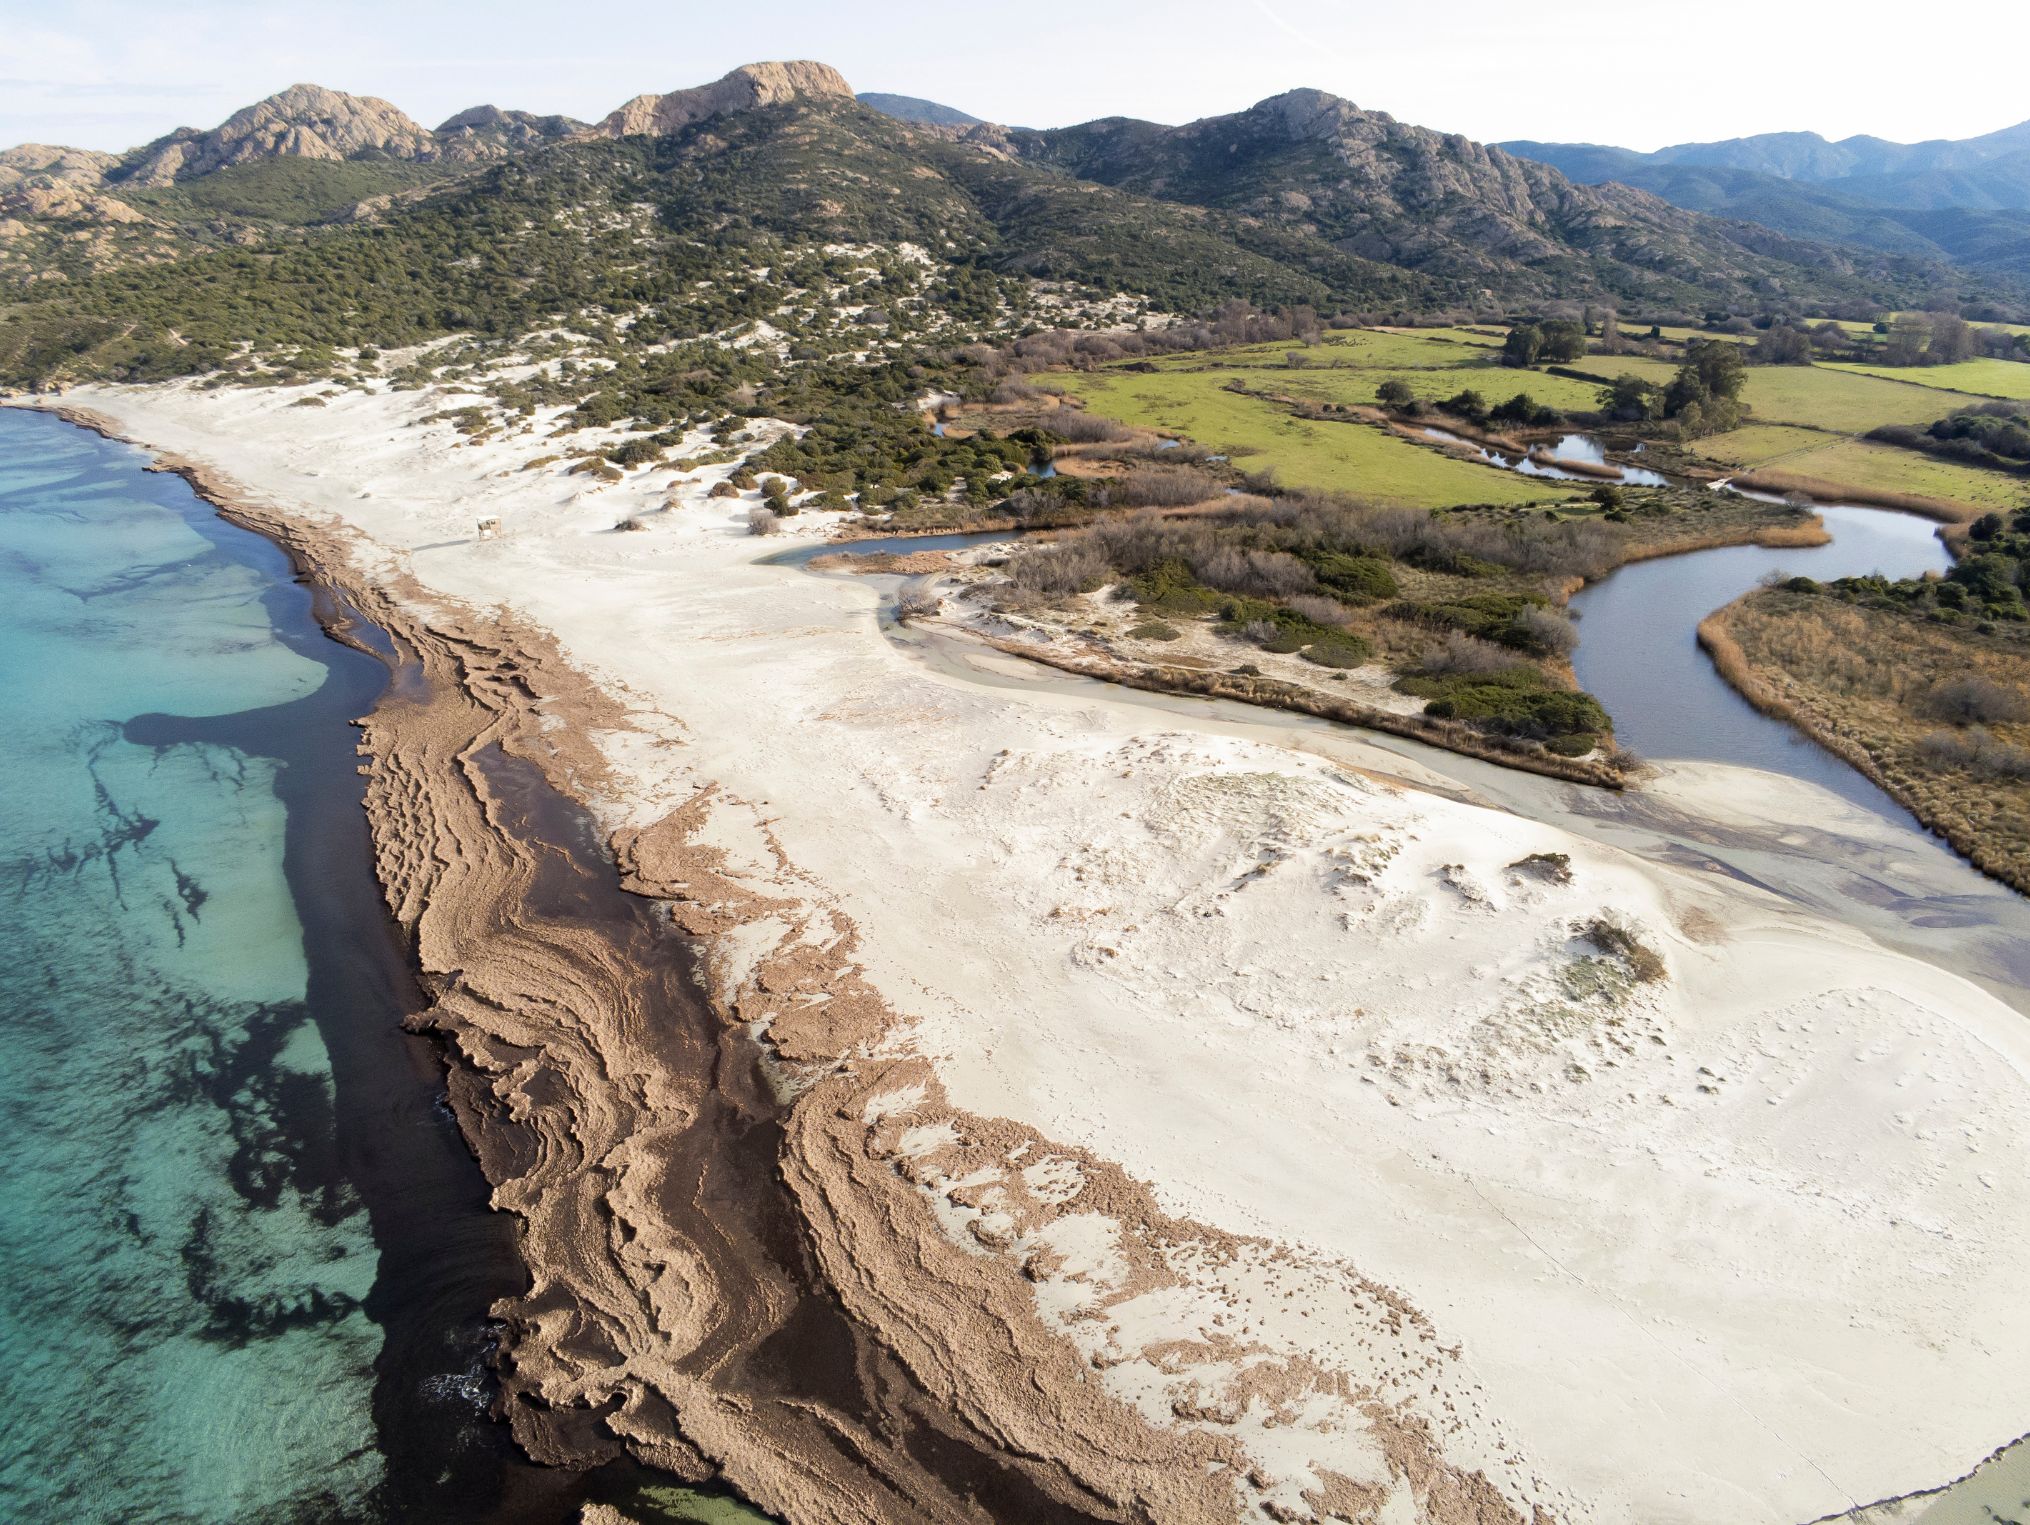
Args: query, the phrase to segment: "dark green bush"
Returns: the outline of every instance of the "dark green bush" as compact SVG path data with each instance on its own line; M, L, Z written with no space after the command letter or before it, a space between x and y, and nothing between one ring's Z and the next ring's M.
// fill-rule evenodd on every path
M1552 687L1536 669L1520 665L1494 673L1404 677L1395 684L1398 691L1427 699L1426 713L1434 718L1458 720L1490 732L1541 741L1559 738L1583 739L1588 750L1596 736L1609 730L1609 718L1592 695Z
M1313 569L1320 584L1342 598L1357 603L1369 603L1397 596L1401 588L1385 560L1367 555L1353 555L1328 550L1311 553L1302 557Z

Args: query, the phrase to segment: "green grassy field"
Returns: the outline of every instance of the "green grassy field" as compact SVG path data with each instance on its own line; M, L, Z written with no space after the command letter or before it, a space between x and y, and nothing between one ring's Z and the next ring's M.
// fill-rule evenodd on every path
M1345 370L1256 371L1242 375L1243 382L1255 388L1330 403L1374 405L1379 385L1388 380L1402 381L1420 401L1443 401L1470 389L1478 392L1490 404L1499 404L1520 393L1527 393L1536 403L1567 411L1591 412L1598 407L1599 385L1541 373L1490 365L1436 370L1349 369Z
M1383 328L1375 332L1416 336L1450 341L1478 347L1499 350L1503 345L1507 331L1491 328L1440 327L1424 329Z
M1743 395L1758 421L1800 424L1845 433L1861 433L1885 423L1929 423L1941 415L1937 393L1898 381L1836 371L1821 366L1757 367L1749 372Z
M1066 378L1065 385L1096 412L1184 437L1226 453L1248 470L1273 470L1286 484L1344 490L1374 500L1429 508L1472 502L1509 504L1570 499L1577 493L1434 452L1367 425L1292 418L1276 404L1227 392L1224 383L1236 379L1251 389L1340 405L1373 405L1381 382L1399 379L1421 400L1442 401L1469 387L1496 405L1520 391L1563 412L1586 412L1596 407L1599 382L1500 367L1491 334L1441 330L1337 330L1311 348L1288 342L1162 357L1154 371L1109 370ZM1936 498L1981 509L2017 506L2030 498L2030 481L1854 438L1882 424L1927 425L1960 405L1960 394L1941 387L1975 382L1993 389L2021 379L2020 395L1993 390L1977 395L2030 397L2030 365L1983 361L1903 372L1868 366L1752 367L1743 387L1750 418L1740 428L1688 444L1690 453L1725 469L1765 469L1860 489ZM1603 380L1631 373L1662 386L1674 376L1675 362L1636 356L1590 356L1571 367Z
M1057 377L1095 413L1189 439L1227 455L1246 470L1271 470L1286 484L1344 491L1372 501L1431 508L1470 503L1507 504L1566 501L1575 491L1415 445L1373 425L1295 419L1275 405L1222 390L1225 373L1128 372L1115 370Z
M1751 424L1731 431L1706 437L1691 443L1688 448L1698 456L1724 466L1752 467L1809 451L1822 450L1835 441L1824 432L1792 426Z
M1372 405L1384 380L1401 380L1420 400L1442 401L1470 388L1497 405L1524 391L1537 403L1565 411L1592 412L1597 406L1598 386L1537 371L1508 369L1498 363L1499 339L1462 329L1335 330L1311 348L1290 341L1223 350L1188 352L1162 357L1153 362L1160 372L1212 374L1222 381L1236 377L1251 389L1339 404Z
M1883 366L1841 364L1824 367L1833 370L1908 383L1930 389L1997 399L2030 400L2030 364L2006 360L1983 358L1950 365L1894 368Z
M1836 439L1815 450L1757 463L1757 468L1851 486L1939 499L1981 510L2018 508L2030 501L2030 479L1989 471L1890 446L1854 439Z
M1753 367L1747 371L1743 397L1756 422L1802 425L1844 434L1859 434L1886 423L1927 424L1952 411L1952 399L1931 388L1867 373L1864 368L1817 366ZM1636 357L1590 356L1576 367L1605 378L1624 373L1636 374L1659 385L1667 384L1677 369L1669 362Z
M2012 334L2030 334L2030 326L2005 323L1992 323L1969 320L1975 329L1996 328ZM1890 315L1892 319L1907 315L1900 312ZM1920 317L1929 316L1923 313L1911 314Z
M1190 369L1211 365L1223 369L1287 369L1287 358L1294 353L1302 358L1304 368L1413 368L1487 365L1489 345L1480 335L1443 336L1448 331L1343 330L1330 332L1316 344L1308 347L1295 339L1212 351L1187 351L1155 359L1158 369Z

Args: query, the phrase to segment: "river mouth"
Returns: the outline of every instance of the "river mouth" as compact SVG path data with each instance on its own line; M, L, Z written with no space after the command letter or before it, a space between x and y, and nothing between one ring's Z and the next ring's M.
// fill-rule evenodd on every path
M1901 823L1909 813L1871 781L1788 725L1757 712L1724 681L1697 642L1697 625L1708 616L1772 576L1806 575L1822 581L1877 573L1895 579L1945 571L1952 563L1932 521L1898 511L1849 505L1826 505L1817 510L1834 538L1824 546L1773 549L1749 545L1700 550L1629 564L1576 592L1568 604L1581 633L1572 663L1581 688L1597 697L1612 718L1618 743L1647 759L1717 762L1774 772L1811 782ZM1006 530L813 542L767 556L766 564L810 571L817 558L960 550L1019 541L1036 532ZM881 622L893 628L892 607L884 600Z
M1774 549L1748 545L1699 550L1627 565L1573 594L1568 607L1579 624L1580 641L1572 662L1579 685L1607 708L1620 745L1650 760L1717 762L1782 774L1814 784L1901 824L1911 819L1906 808L1850 766L1785 723L1758 712L1727 684L1696 641L1699 622L1772 576L1802 575L1824 582L1876 573L1894 580L1946 571L1952 564L1933 520L1896 510L1849 504L1822 504L1816 509L1833 539L1823 546ZM1621 471L1624 484L1640 486L1673 486L1673 479L1652 470L1610 462L1604 446L1592 436L1568 433L1541 462L1528 456L1513 461L1438 428L1423 431L1438 441L1476 450L1489 464L1524 474L1580 482L1604 479L1557 468L1558 458ZM990 531L917 537L886 537L802 546L767 557L768 564L803 568L820 556L955 550L1024 538L1021 531ZM1768 493L1677 482L1777 502Z

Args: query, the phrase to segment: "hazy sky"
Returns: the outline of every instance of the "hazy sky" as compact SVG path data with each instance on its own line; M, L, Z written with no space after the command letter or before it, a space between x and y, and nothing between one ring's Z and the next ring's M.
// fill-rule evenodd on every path
M300 79L390 100L426 125L481 101L595 119L633 94L700 83L755 58L813 57L838 66L857 88L926 96L996 120L1043 127L1120 114L1173 122L1233 110L1293 86L1317 86L1404 119L1487 141L1516 137L1609 142L1638 147L1791 128L1910 139L1971 136L2030 117L2030 93L2017 87L2030 56L2030 0L1968 0L1927 13L1877 0L1702 0L1665 6L1652 0L1451 0L1435 5L1347 0L1098 0L879 5L840 0L328 0L176 0L0 0L0 146L31 140L119 150L183 124L210 127L239 107Z

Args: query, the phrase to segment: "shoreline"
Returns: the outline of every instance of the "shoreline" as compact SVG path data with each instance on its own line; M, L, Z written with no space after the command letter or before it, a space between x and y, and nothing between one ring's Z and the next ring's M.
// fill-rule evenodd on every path
M1481 1510L1481 1519L1529 1518L1515 1506L1527 1497L1561 1520L1616 1520L1625 1516L1612 1499L1638 1485L1656 1499L1662 1477L1707 1479L1714 1489L1740 1487L1698 1469L1731 1452L1739 1475L1773 1476L1783 1439L1717 1426L1681 1459L1655 1452L1650 1460L1669 1464L1666 1473L1611 1458L1533 1455L1547 1442L1541 1425L1515 1429L1503 1422L1525 1418L1517 1402L1529 1374L1576 1370L1556 1349L1568 1336L1588 1364L1609 1357L1593 1343L1615 1336L1617 1314L1602 1322L1588 1296L1535 1269L1525 1241L1513 1239L1518 1214L1535 1228L1582 1239L1596 1233L1644 1241L1671 1230L1610 1188L1608 1177L1571 1184L1589 1206L1578 1216L1554 1213L1547 1219L1524 1197L1505 1162L1543 1161L1566 1173L1584 1162L1567 1158L1556 1142L1590 1108L1577 1091L1550 1103L1514 1100L1552 1076L1540 1065L1561 1062L1562 1045L1540 1057L1490 1052L1478 1062L1496 1065L1495 1089L1442 1102L1450 1083L1405 1052L1376 1074L1388 1096L1334 1079L1324 1051L1312 1052L1306 1026L1324 1015L1302 985L1315 954L1345 963L1308 929L1315 912L1308 899L1294 899L1310 868L1277 868L1217 915L1240 920L1177 924L1184 941L1137 944L1121 915L1106 908L1149 871L1210 893L1218 866L1183 841L1136 875L1086 900L1054 864L1059 832L1117 853L1132 845L1126 838L1101 843L1100 833L1128 829L1104 823L1146 808L1147 787L1170 790L1198 813L1238 788L1265 787L1289 793L1297 819L1311 822L1294 843L1304 855L1348 832L1387 843L1385 858L1361 872L1426 903L1439 928L1468 939L1455 956L1469 965L1488 947L1532 965L1547 949L1511 933L1537 927L1551 904L1563 906L1567 894L1501 883L1501 863L1539 848L1565 851L1572 839L1477 806L1403 794L1394 783L1372 783L1278 751L1275 775L1249 771L1267 765L1270 749L1147 733L1146 719L1081 701L1078 727L1001 708L991 710L1013 760L995 763L990 740L966 744L987 766L984 779L965 762L952 775L904 772L881 781L925 802L908 806L920 832L934 801L940 811L962 806L964 831L1008 831L1006 812L1018 803L1028 813L1066 811L1049 839L1014 841L1015 856L992 877L1025 898L1005 910L1003 923L984 922L966 900L957 901L945 924L964 937L925 951L947 966L967 967L972 925L999 925L1011 975L1032 967L1033 927L1048 928L1048 945L1062 947L1062 934L1036 917L1057 897L1093 925L1080 933L1078 923L1059 923L1075 936L1070 965L1008 1013L1020 1026L968 1026L953 1012L933 962L898 966L897 916L920 916L914 899L926 885L887 871L887 855L865 865L890 902L864 937L848 906L857 913L870 907L844 860L812 852L811 815L779 779L755 773L743 753L735 779L741 794L698 787L695 779L664 795L671 807L645 817L608 812L599 829L614 838L632 889L662 894L685 932L708 937L723 1021L760 1025L803 1089L788 1111L785 1185L812 1227L813 1251L850 1314L876 1330L923 1390L936 1394L935 1410L965 1434L996 1437L1035 1471L1054 1457L1051 1478L1072 1480L1070 1496L1100 1518L1141 1511L1162 1519L1231 1518L1243 1470L1263 1479L1250 1487L1302 1519L1330 1508L1368 1508L1386 1493L1406 1492L1430 1518L1442 1518L1441 1497ZM735 614L732 629L745 631L758 619L771 633L745 650L767 655L779 644L794 652L826 725L796 733L829 746L843 727L869 726L888 714L954 715L962 701L953 691L909 677L894 699L886 692L904 677L870 626L848 649L835 643L866 619L867 591L836 588L820 593L752 568L755 546L724 541L698 517L704 505L688 506L659 535L557 540L525 527L522 543L431 560L435 587L408 595L430 611L428 635L447 643L441 657L488 700L516 710L532 750L544 754L562 736L579 749L561 770L574 791L597 793L601 769L655 762L635 742L601 732L599 747L589 734L626 718L629 705L642 709L638 666L617 684L611 666L614 650L585 646L581 627L529 655L496 638L449 641L458 618L444 611L486 601L543 545L604 567L618 554L654 554L665 539L713 558L704 564L716 592L757 598L765 588L778 601L761 612ZM1940 977L1883 955L1857 936L1741 899L1741 891L1663 870L1635 868L1611 849L1574 850L1583 888L1575 908L1594 897L1631 909L1663 940L1676 976L1655 1016L1670 1049L1690 1042L1689 1054L1726 1049L1737 1014L1747 1012L1737 990L1714 1005L1721 963L1702 949L1701 921L1690 913L1709 902L1733 938L1747 938L1733 959L1751 959L1755 1003L1819 1000L1813 972L1829 956L1860 970L1895 1004L1886 1031L1925 1032L1956 1056L1965 1037L1939 1026L1935 1008L1912 1007ZM1187 1056L1222 1031L1220 1023L1179 1030L1170 1054L1152 1034L1118 1025L1163 959L1211 955L1218 962L1237 955L1224 951L1227 925L1248 936L1280 925L1289 972L1239 990L1243 998L1269 1000L1263 1026L1235 1028L1233 1059L1215 1044L1208 1072L1227 1090L1180 1093L1174 1087L1199 1073L1163 1069L1173 1054ZM1053 1005L1112 1044L1101 1056L1107 1093L1118 1105L1103 1119L1063 1094L1054 1080L1031 1081L1017 1121L996 1114L1005 1073L1017 1079L1045 1060L1024 1027L1053 1020ZM668 742L680 750L696 749L704 777L724 776L730 717L743 713L739 694L697 686L704 670L685 664L684 628L657 643L682 697L688 740ZM1276 1116L1288 1140L1252 1135L1246 1145L1275 1163L1271 1174L1253 1175L1244 1212L1220 1207L1228 1171L1253 1157L1234 1153L1234 1128L1250 1117ZM781 777L820 776L828 780L824 808L862 810L856 781L842 754L821 750L792 758L797 767ZM1451 996L1411 997L1401 1021L1355 1041L1371 1048L1424 1024L1422 1043L1453 1043L1462 1035L1428 1025ZM831 1492L775 1503L729 1466L727 1475L759 1501L800 1518L857 1518ZM288 404L282 398L191 399L189 418L207 424ZM647 1394L682 1385L669 1367L631 1348L619 1352L626 1382L640 1381ZM1429 1371L1441 1397L1438 1418L1419 1417L1388 1375ZM617 1411L635 1443L657 1444L671 1409L630 1407L626 1396ZM1169 1107L1190 1106L1195 1127L1173 1143L1131 1132L1122 1125L1160 1124ZM1767 1359L1754 1342L1781 1332L1775 1324L1716 1334L1732 1358ZM1450 1163L1399 1182L1386 1162L1406 1150L1443 1151ZM1290 1407L1297 1395L1349 1394L1355 1402L1323 1424ZM1419 1217L1459 1222L1463 1234L1432 1261L1424 1253ZM459 808L504 809L489 787L471 783L485 772L455 747L443 752L473 795L492 803ZM633 615L655 586L644 571L605 598L612 613ZM1318 1187L1330 1182L1348 1200L1311 1199L1315 1184L1285 1151L1321 1148ZM175 393L118 393L119 406L152 408L144 432L161 439L162 407ZM382 479L349 471L318 502L373 496ZM1237 1345L1232 1332L1210 1339L1204 1324L1155 1309L1196 1307L1249 1332ZM270 492L293 479L264 464L287 436L264 436L251 472ZM648 1349L663 1351L681 1311L661 1304L647 1317ZM1952 1439L1948 1408L1924 1432L1942 1460L1973 1450ZM416 540L462 522L474 511L460 495L435 511L436 523L419 525ZM481 481L498 453L463 452L450 456L459 481ZM753 850L727 825L729 803L763 814ZM573 1401L614 1390L581 1367L558 1391ZM536 590L542 597L515 600L517 626L556 616L541 599L570 586ZM684 1418L702 1413L708 1425L728 1418L706 1389L692 1385ZM1731 1317L1725 1310L1676 1304L1670 1320L1690 1320L1686 1328L1718 1317L1721 1329ZM453 597L441 574L453 566L489 569ZM913 739L941 771L940 734L914 721ZM855 669L858 687L834 689L834 656L873 664ZM1131 900L1126 915L1164 931L1170 914ZM652 1089L665 1081L653 1067L610 1069L613 1076L640 1075L627 1086ZM385 582L402 541L368 541L381 555L374 577ZM404 469L404 500L428 503L434 489ZM1246 1274L1237 1281L1232 1270L1214 1296L1197 1266L1227 1266ZM1691 1192L1697 1201L1699 1173L1680 1179L1674 1170L1652 1185ZM1364 941L1384 942L1399 935L1370 920L1353 923ZM764 761L784 755L767 727L751 743ZM1421 874L1451 875L1458 900L1442 889L1435 902ZM723 661L725 627L708 625L703 649ZM1418 981L1440 981L1441 970L1420 973L1407 945L1395 954L1413 961L1400 972ZM1646 1248L1623 1252L1629 1268L1664 1266ZM1308 1327L1295 1315L1330 1314L1345 1333ZM185 456L214 448L214 436L185 432ZM610 498L585 510L603 529L615 522ZM426 851L413 890L434 904ZM1850 1401L1861 1389L1837 1385L1811 1403ZM379 503L361 513L377 531L386 531L389 509ZM887 1002L897 991L918 1013L905 1025ZM336 427L340 420L303 416L272 425ZM1672 1123L1661 1136L1646 1120L1632 1138L1666 1138L1687 1124ZM1621 1137L1609 1111L1584 1127ZM1781 1276L1782 1258L1756 1262L1756 1277ZM1344 1256L1381 1263L1379 1275L1354 1272ZM1838 1241L1804 1228L1802 1241L1836 1250ZM916 875L946 893L970 893L943 878ZM1204 822L1216 831L1229 829L1223 803ZM1971 1023L1979 1009L1969 990L1956 997ZM945 852L943 835L933 835L914 851ZM1480 1208L1458 1195L1462 1181L1483 1195ZM646 1215L657 1203L628 1197L628 1211ZM1815 1485L1788 1484L1799 1499L1823 1495ZM507 1088L540 1110L516 1074ZM790 920L757 946L756 927ZM1766 959L1807 955L1802 971ZM1944 1309L1919 1313L1914 1328L1946 1316ZM793 720L806 700L785 696L784 709ZM1108 729L1094 732L1083 716L1108 716ZM1234 1381L1235 1361L1256 1374L1249 1382ZM863 830L850 842L862 856L870 841ZM625 1244L650 1242L631 1228L621 1234ZM1308 1119L1335 1120L1327 1138ZM1204 1212L1228 1220L1228 1230L1214 1230ZM403 445L403 460L434 463ZM1484 1129L1498 1141L1487 1146L1471 1142ZM966 712L986 714L977 699L964 700ZM1157 1366L1151 1350L1178 1349ZM611 1288L608 1267L599 1267L598 1285ZM1782 1520L1781 1505L1755 1517ZM1671 1512L1669 1519L1708 1517L1697 1512ZM1263 1086L1287 1092L1279 1106ZM1994 1123L2013 1129L2006 1107ZM535 1092L547 1095L551 1081L536 1080ZM1739 1123L1755 1123L1760 1113L1740 1113ZM1802 1065L1819 1039L1797 1052ZM623 647L633 643L628 630L616 631ZM1860 1268L1843 1250L1836 1263ZM1294 1307L1282 1298L1307 1288ZM1700 1281L1696 1256L1685 1272ZM1650 1440L1631 1435L1623 1450ZM1135 1093L1150 1091L1154 1112ZM821 873L825 893L805 873ZM1880 1269L1882 1255L1869 1256L1867 1266ZM1676 1497L1714 1496L1703 1488ZM1267 1042L1271 1052L1243 1060ZM1246 1222L1248 1232L1231 1231L1233 1221Z
M583 1470L625 1454L689 1482L728 1482L773 1513L801 1520L891 1522L1016 1518L1041 1522L1111 1519L1127 1499L1160 1500L1160 1519L1220 1520L1217 1487L1172 1475L1217 1461L1203 1444L1166 1444L1121 1411L1088 1414L1085 1477L1026 1476L1054 1448L1040 1432L1010 1451L963 1421L993 1417L987 1393L960 1407L958 1430L944 1420L943 1401L980 1378L948 1366L949 1326L963 1326L974 1298L1009 1332L1025 1321L1021 1276L982 1276L949 1251L946 1281L971 1295L938 1308L947 1330L905 1308L870 1266L907 1274L888 1248L861 1237L858 1254L824 1255L827 1279L785 1282L807 1222L778 1222L723 1266L704 1247L731 1242L718 1223L696 1232L686 1284L742 1291L722 1305L679 1310L643 1285L653 1337L632 1358L664 1369L621 1405L629 1424L601 1430L584 1367L545 1347L583 1339L582 1313L626 1294L595 1284L563 1298L546 1230L565 1244L600 1215L589 1203L545 1203L587 1159L610 1159L657 1125L656 1108L700 1111L707 1095L646 1097L647 1113L610 1120L592 1137L579 1125L548 1126L519 1052L558 1053L520 1022L504 1033L488 1016L515 1012L500 988L480 988L489 961L517 964L508 985L540 1009L568 989L585 998L584 969L598 966L614 1028L645 1025L627 992L650 962L609 947L558 948L556 978L530 981L516 895L534 899L576 804L573 794L606 765L588 750L572 757L530 724L542 688L529 674L564 670L554 650L530 657L530 635L415 620L391 593L353 571L345 545L299 520L250 505L238 485L206 464L152 449L94 410L61 406L46 411L151 455L147 469L181 476L224 520L274 543L318 596L318 620L333 640L418 676L388 692L361 725L360 755L372 760L367 805L381 887L429 1004L405 1025L438 1041L460 1130L493 1189L494 1207L514 1217L531 1290L492 1309L508 1328L495 1360L507 1423L520 1450L542 1464ZM899 1354L850 1325L839 1329L860 1354L810 1395L775 1395L778 1410L834 1407L809 1435L740 1436L753 1420L720 1414L731 1395L677 1368L681 1357L710 1348L710 1370L722 1375L742 1341L763 1367L772 1335L791 1330L822 1350L823 1309L835 1297L847 1309L909 1313ZM689 940L724 933L755 906L730 883L699 893L714 876L713 854L686 841L692 822L679 818L598 844L607 890L667 914L667 928ZM743 1013L714 1004L718 1052L696 1069L718 1078L744 1073L727 1138L794 1131L817 1153L832 1146L823 1109L786 1104ZM722 1220L734 1201L766 1194L768 1178L783 1169L803 1210L822 1204L834 1184L822 1158L796 1165L771 1153L749 1157L744 1188L710 1191ZM1082 1374L1031 1350L1012 1364L995 1360L990 1387L1035 1384L1054 1374L1060 1403L1085 1406ZM768 1053L789 1063L834 1064L837 1037L817 1031L790 1041L780 1020ZM475 852L496 859L465 870L496 903L467 911L468 887L439 877L444 865ZM944 1433L941 1477L882 1432ZM799 983L849 987L854 977L823 965L783 971ZM876 1082L937 1090L917 1064L904 1060ZM552 686L595 713L604 706L595 690L572 677ZM869 1039L879 997L858 991L855 1038ZM531 1183L530 1152L566 1156L565 1170ZM352 610L395 643L395 660L358 635ZM686 1351L669 1319L688 1313L701 1320ZM852 1423L851 1369L860 1371L866 1420ZM852 1434L859 1466L836 1455L838 1431ZM843 1238L856 1231L850 1214L832 1213L829 1226ZM519 831L505 826L517 794L528 808ZM666 1235L639 1234L662 1255L679 1252ZM540 772L542 785L510 779L517 762ZM430 778L463 778L468 790L432 789ZM911 1255L936 1254L922 1224ZM1003 1453L955 1461L953 1447ZM697 1169L710 1173L717 1150L706 1148ZM782 1379L772 1371L748 1404Z

